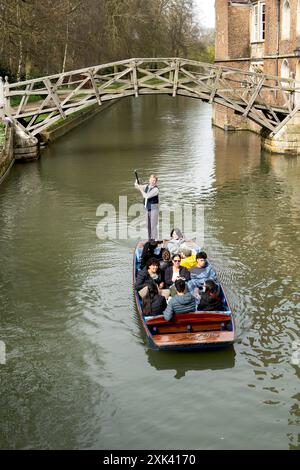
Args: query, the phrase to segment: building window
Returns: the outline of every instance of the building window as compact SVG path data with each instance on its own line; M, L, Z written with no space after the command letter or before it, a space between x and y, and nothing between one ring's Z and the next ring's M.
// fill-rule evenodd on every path
M281 78L290 78L290 69L289 64L287 59L284 59L281 65ZM284 88L288 88L289 86L288 82L282 82L282 87Z
M260 36L260 40L264 41L265 39L265 23L266 25L265 16L265 5L263 2L261 5L261 21Z
M288 0L285 0L283 4L282 19L282 39L289 39L290 37L290 23L291 17L290 19L291 14L290 9L290 4Z
M299 37L300 33L300 0L298 0L297 5L297 34Z
M281 66L281 77L284 78L290 78L290 73L289 64L287 59L284 59Z
M253 5L252 14L252 42L260 42L265 40L265 26L266 22L265 7L265 3L263 2L258 1L257 3Z
M281 66L281 77L284 78L290 78L290 73L289 64L287 59L284 59Z

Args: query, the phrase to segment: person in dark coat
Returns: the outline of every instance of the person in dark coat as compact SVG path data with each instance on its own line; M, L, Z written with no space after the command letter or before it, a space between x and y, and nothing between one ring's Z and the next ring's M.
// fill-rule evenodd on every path
M156 283L152 281L152 282L148 284L148 290L147 294L143 297L142 306L142 311L145 316L151 316L162 315L167 306L166 298L164 296L160 295L158 291L158 287Z
M138 272L135 285L136 290L139 291L154 281L161 289L164 285L161 274L159 270L159 262L156 258L152 258L147 261L145 268L144 268Z
M220 311L224 310L224 306L220 297L219 293L219 289L217 285L213 280L209 279L204 282L203 288L203 292L200 293L200 302L196 310L205 311Z
M180 267L181 257L179 254L175 254L172 258L172 266L168 267L165 272L164 277L165 284L167 288L171 287L175 282L177 278L182 278L187 281L190 280L190 273L185 267L181 266Z
M176 295L171 298L164 313L163 312L165 320L169 321L173 318L174 314L194 312L196 308L196 303L195 299L190 292L185 292L186 290L185 281L182 279L178 279L175 281Z
M161 257L161 249L160 252L157 256L154 252L155 250L158 246L159 242L154 240L151 240L147 242L144 245L141 256L141 269L143 269L146 265L147 261L152 258L160 259Z
M171 255L167 248L163 248L161 254L162 252L162 259L160 262L160 271L162 275L162 276L164 280L164 275L167 268L174 265L173 264L171 259Z

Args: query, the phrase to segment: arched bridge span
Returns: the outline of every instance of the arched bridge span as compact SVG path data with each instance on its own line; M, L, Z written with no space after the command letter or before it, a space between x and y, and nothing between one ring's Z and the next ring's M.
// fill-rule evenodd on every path
M268 134L275 135L292 117L300 108L299 102L300 84L294 80L205 63L179 58L134 58L90 67L74 71L13 83L0 81L0 115L10 117L19 128L34 136L61 119L65 119L72 114L96 104L100 106L107 101L124 97L154 94L180 95L222 105L232 109L237 113L259 124Z

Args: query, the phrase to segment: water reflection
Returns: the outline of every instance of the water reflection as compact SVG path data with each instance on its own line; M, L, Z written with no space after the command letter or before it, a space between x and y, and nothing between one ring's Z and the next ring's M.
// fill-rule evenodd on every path
M146 351L149 364L157 370L159 371L164 370L174 370L175 372L174 378L179 379L183 378L190 371L220 370L223 369L233 368L235 364L235 351L233 346L221 350L199 351L182 351L178 352L174 351L170 352L164 351L161 352L155 351L149 348Z
M300 177L300 158L293 156L272 155L264 152L263 157L266 163L269 165L270 169L276 178L285 193L290 200L291 206L294 216L299 218L300 202L300 191L299 187Z
M181 448L186 445L192 448L297 448L299 419L299 367L291 364L292 344L299 337L300 283L300 225L299 158L261 154L259 136L246 132L229 134L211 127L211 107L196 100L164 97L144 97L137 100L125 99L46 149L41 160L28 165L16 165L0 188L0 254L1 340L7 340L8 361L6 368L0 368L3 405L0 409L0 419L4 432L0 441L0 447L123 448L158 448ZM97 208L103 201L118 205L119 195L128 195L128 204L141 201L133 185L132 168L139 168L145 178L150 171L158 172L162 202L171 205L174 201L205 205L205 246L225 288L237 320L238 340L232 349L204 352L158 352L150 350L132 299L132 240L105 241L96 238ZM153 397L160 391L160 407L153 408ZM177 404L176 411L169 404L170 392Z
M260 151L261 143L260 138L257 134L243 131L233 132L225 132L225 131L214 126L213 131L213 135L215 143L215 182L217 186L222 186L235 180L240 180L246 177L261 165L261 160Z
M227 347L223 349L218 349L191 351L157 351L150 348L148 339L143 327L136 308L134 295L132 298L134 303L134 317L135 324L139 331L144 345L149 364L157 370L174 370L175 372L174 378L179 379L183 378L190 371L220 370L222 369L233 368L235 364L235 354L234 346Z

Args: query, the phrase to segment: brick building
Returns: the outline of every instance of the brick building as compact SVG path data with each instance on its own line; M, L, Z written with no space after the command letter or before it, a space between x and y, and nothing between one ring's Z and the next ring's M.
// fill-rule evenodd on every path
M215 0L216 22L216 48L215 63L220 65L236 67L242 69L274 75L293 78L300 81L300 0ZM227 109L219 105L214 105L213 124L226 129L248 129L259 131L259 126L242 117L235 115L232 110ZM298 92L296 99L300 101Z

